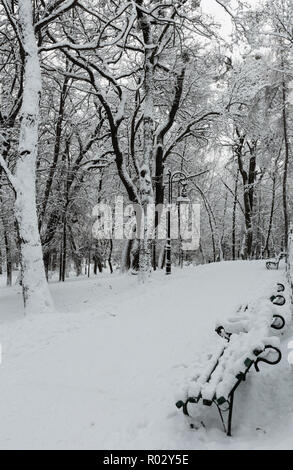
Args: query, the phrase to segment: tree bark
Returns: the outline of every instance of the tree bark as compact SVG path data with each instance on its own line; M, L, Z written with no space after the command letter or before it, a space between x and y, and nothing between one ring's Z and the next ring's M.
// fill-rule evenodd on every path
M283 80L282 87L282 102L283 108L282 112L283 124L284 144L285 148L285 154L283 174L282 192L283 198L283 204L284 226L284 245L285 251L287 248L288 235L289 223L288 213L287 190L288 165L289 161L289 144L287 123L286 102L286 90L285 83Z
M142 227L138 236L141 238L139 268L142 274L151 272L151 241L149 235L148 205L154 202L152 182L151 171L151 167L153 156L153 146L154 140L153 127L154 129L153 116L154 113L153 104L154 71L153 44L150 18L139 9L137 9L137 14L140 27L142 31L145 47L145 66L144 87L145 93L143 117L143 156L139 166L139 173L140 191L142 211ZM142 0L136 0L137 5L142 5Z
M232 220L232 259L235 260L236 258L236 218L237 202L238 198L237 194L238 186L239 174L239 170L237 170L235 182L234 193L233 207Z
M238 163L238 168L242 178L243 186L244 213L245 225L245 236L242 245L241 254L242 252L242 258L246 259L250 259L252 254L253 234L252 220L254 200L254 188L256 173L256 142L253 141L250 145L247 143L250 153L249 163L247 172L244 168L243 161L243 153L245 141L245 136L241 136L238 130L236 130L239 140L239 141L235 150Z
M23 102L22 100L18 156L15 171L15 177L17 185L15 208L15 215L18 223L21 247L22 279L23 298L26 313L41 312L51 312L54 308L46 279L38 223L36 204L36 163L38 138L39 111L41 91L41 75L37 44L35 39L33 21L31 0L22 0L19 4L19 17L21 29L23 47L25 52Z
M6 284L7 286L11 286L12 284L12 267L11 250L11 246L9 236L6 228L4 225L4 238L6 257Z
M113 273L112 260L113 245L113 241L111 238L109 241L110 244L109 249L108 262L110 270L111 275Z
M63 226L62 241L62 255L61 274L61 282L65 282L66 274L67 251L67 222L66 213L64 216Z

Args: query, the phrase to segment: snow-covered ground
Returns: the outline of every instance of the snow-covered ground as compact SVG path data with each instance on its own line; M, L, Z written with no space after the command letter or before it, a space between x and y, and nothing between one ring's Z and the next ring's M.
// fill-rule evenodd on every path
M256 298L268 286L284 279L284 271L266 271L264 262L224 262L174 271L170 278L159 272L143 285L139 283L137 277L117 274L67 280L65 284L51 283L51 290L59 313L21 318L21 294L18 287L6 288L0 279L0 339L3 355L0 371L0 448L67 449L185 449L250 448L265 449L293 448L293 371L287 361L287 338L293 334L289 327L283 334L283 358L280 364L273 366L260 363L260 374L252 370L235 395L233 438L225 436L215 407L199 407L200 419L205 424L196 431L189 428L181 412L176 409L174 403L190 366L203 351L209 352L220 340L214 332L215 320L229 317L237 304Z

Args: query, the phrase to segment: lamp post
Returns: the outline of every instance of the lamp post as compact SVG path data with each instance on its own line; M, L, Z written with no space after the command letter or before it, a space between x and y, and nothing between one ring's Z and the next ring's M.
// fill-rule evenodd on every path
M182 245L181 224L181 206L190 203L190 201L187 195L187 182L188 181L184 180L183 181L179 181L178 184L181 184L181 191L178 190L177 204L178 208L178 227L179 247L179 265L182 269L183 267L183 250Z
M173 181L176 176L181 176L178 182L180 182L182 186L182 190L180 195L177 200L178 204L183 203L189 202L187 197L186 188L188 176L182 171L176 171L173 174L169 168L168 173L168 200L167 219L166 224L167 222L167 229L166 252L166 272L165 270L166 275L171 274L171 207L173 196ZM180 211L179 213L179 221L180 219ZM180 232L180 225L179 230Z

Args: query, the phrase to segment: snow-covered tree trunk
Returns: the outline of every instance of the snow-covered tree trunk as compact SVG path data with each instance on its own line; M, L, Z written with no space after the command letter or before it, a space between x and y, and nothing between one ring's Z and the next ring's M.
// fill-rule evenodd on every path
M34 30L31 0L20 0L19 5L19 21L21 29L22 41L25 56L24 73L24 86L21 112L18 157L14 175L17 186L16 191L15 213L18 224L21 246L22 278L23 297L26 313L39 312L49 312L53 310L53 306L45 274L38 224L36 204L36 192L35 177L36 166L41 88L41 75L38 51Z
M139 167L140 189L142 212L142 217L143 221L142 226L143 233L141 235L140 261L139 262L141 273L148 273L151 269L151 241L149 231L149 225L151 221L148 220L148 206L154 203L154 199L151 174L151 166L153 158L154 125L153 120L153 89L154 75L153 52L154 45L152 40L151 27L149 17L138 9L138 16L139 22L143 35L145 47L145 65L144 84L145 94L143 118L143 156ZM140 5L142 2L137 1Z
M290 288L290 289L291 310L293 314L293 224L290 224L289 230L288 232L287 249L286 268L287 280L289 284Z

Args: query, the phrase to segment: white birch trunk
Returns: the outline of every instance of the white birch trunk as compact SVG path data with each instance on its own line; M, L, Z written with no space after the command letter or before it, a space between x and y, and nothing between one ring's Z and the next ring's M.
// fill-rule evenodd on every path
M21 28L22 42L25 54L24 91L21 112L18 158L15 170L15 179L17 184L15 209L15 213L18 224L21 244L22 278L23 299L26 313L50 312L54 309L45 275L42 250L38 226L36 203L36 166L39 116L41 89L41 73L37 46L34 31L31 0L20 0L19 5L19 19Z

